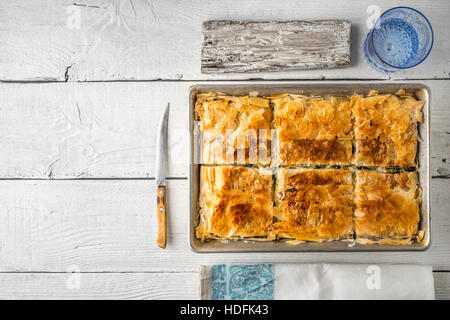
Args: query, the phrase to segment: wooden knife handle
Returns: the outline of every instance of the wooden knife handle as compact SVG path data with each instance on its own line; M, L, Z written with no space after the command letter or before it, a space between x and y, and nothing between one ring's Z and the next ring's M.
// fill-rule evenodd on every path
M158 226L157 245L162 248L166 248L166 187L164 186L158 186L157 189L157 216Z

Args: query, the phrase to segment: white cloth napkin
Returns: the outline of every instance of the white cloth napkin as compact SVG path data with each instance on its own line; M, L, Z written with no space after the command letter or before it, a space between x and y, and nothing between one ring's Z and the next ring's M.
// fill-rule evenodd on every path
M435 295L432 266L409 265L367 264L257 264L255 265L216 265L200 267L200 293L201 299L292 299L296 300L317 299L434 299Z

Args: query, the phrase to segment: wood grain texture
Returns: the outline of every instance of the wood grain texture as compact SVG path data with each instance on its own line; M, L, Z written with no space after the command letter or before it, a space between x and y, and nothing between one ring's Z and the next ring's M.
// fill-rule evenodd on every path
M197 272L198 264L227 263L310 263L316 262L405 263L430 264L437 270L450 270L450 217L448 213L448 191L450 187L450 179L434 179L432 198L432 246L424 252L389 252L303 253L299 254L287 253L199 254L190 250L188 238L189 227L188 180L168 180L167 223L167 247L163 251L155 245L157 231L155 198L150 196L156 192L154 181L138 180L106 180L0 181L0 271L27 271L66 272L68 267L74 265L78 266L81 272Z
M313 69L329 69L345 67L350 65L351 61L350 45L351 25L349 21L328 20L316 21L242 21L215 20L203 22L203 38L201 62L201 73L230 73L291 71Z
M78 274L50 273L0 273L0 299L120 299L181 299L194 300L199 299L198 290L198 273L102 273L80 274L78 279ZM436 300L450 299L450 272L434 272Z
M194 299L198 299L198 273L192 273L78 273L0 273L0 299L134 299Z
M156 192L157 190L157 200L156 211L158 227L157 241L157 245L162 248L166 247L167 230L166 221L166 186L158 186Z
M435 287L435 295L436 299L443 300L450 300L450 272L434 272L433 275L434 275Z
M363 58L362 45L368 31L367 25L377 9L381 12L403 3L396 1L358 1L338 0L333 2L308 0L265 1L261 0L162 1L70 0L0 1L0 81L68 81L149 80L284 79L450 79L449 43L448 39L450 1L412 0L407 4L419 10L429 18L435 33L434 48L425 62L415 68L387 75L371 69ZM436 270L450 270L448 203L450 168L450 118L448 81L425 81L432 89L432 174L437 178L432 181L433 244L427 252L379 253L234 254L199 255L189 251L188 242L187 181L181 180L169 181L168 218L169 247L163 251L155 247L156 224L153 181L142 180L134 181L0 181L0 271L36 271L40 273L0 273L0 298L194 298L197 294L197 266L202 263L303 262L404 262L432 264ZM142 178L154 176L153 165L156 119L167 101L175 101L169 121L169 177L187 177L187 120L186 90L189 83L153 82L152 83L0 84L0 178L14 179L21 178L57 179L62 178ZM343 19L352 21L352 67L338 70L305 71L250 74L201 74L201 22L212 19L267 20ZM81 290L67 290L67 274L42 272L68 272L74 267L85 272L117 272L84 274ZM435 273L437 297L450 298L450 273ZM161 272L152 274L120 273L128 271ZM166 282L174 283L178 289L167 289ZM188 276L164 272L191 272Z
M345 0L327 1L305 0L266 1L262 0L199 1L193 0L138 0L128 1L106 0L42 0L38 1L18 0L0 2L0 38L2 42L0 53L0 80L27 81L39 80L68 81L141 80L169 79L173 80L240 79L258 78L271 79L331 79L450 78L450 66L448 56L450 45L448 39L450 2L429 0L411 0L408 5L421 11L431 22L435 31L434 47L429 57L418 67L388 75L380 73L370 68L363 58L363 42L368 32L367 23L373 20L377 10L381 13L394 6L402 5L402 1L372 0L353 1ZM221 75L202 74L200 57L202 38L202 21L221 20L321 20L325 19L348 20L352 22L352 67L338 70L305 71L255 74Z
M154 177L156 135L158 120L168 101L173 102L174 112L170 112L168 133L168 177L186 176L188 155L187 142L187 87L184 83L174 84L170 82L146 83L129 83L82 83L0 84L0 174L0 178L105 178L136 177L141 178Z
M168 100L172 103L169 119L168 154L168 177L187 177L188 161L189 133L187 129L188 113L187 91L193 82L150 82L146 83L124 82L109 82L105 83L55 83L21 84L6 83L0 84L0 151L0 178L41 178L45 179L76 178L141 178L154 177L154 164L157 120ZM450 177L450 109L448 105L450 94L447 81L435 81L422 81L431 88L431 128L432 176Z

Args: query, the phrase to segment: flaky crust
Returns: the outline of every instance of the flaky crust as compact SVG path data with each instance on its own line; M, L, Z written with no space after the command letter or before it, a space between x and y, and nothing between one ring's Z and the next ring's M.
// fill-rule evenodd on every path
M278 152L279 156L278 163L283 166L302 164L351 164L352 146L351 141L353 137L351 115L350 99L343 97L329 97L325 98L286 94L270 98L274 105L274 126L278 133Z
M263 169L259 169L243 167L225 166L212 167L202 166L200 173L200 196L199 200L200 210L200 223L197 229L197 237L202 239L211 238L232 239L246 237L266 237L273 219L273 204L271 196L272 184L272 174Z
M352 237L353 233L352 216L353 209L352 184L352 172L348 170L342 170L332 169L328 170L308 169L287 169L283 168L278 170L276 190L277 211L276 216L279 221L272 226L269 237L273 239L280 238L292 238L297 240L314 241L325 241Z
M318 140L351 140L353 136L352 129L350 100L345 97L329 97L325 98L317 97L309 97L301 95L285 95L273 97L274 110L275 128L279 130L279 138L283 141L311 139Z
M421 109L424 103L401 90L396 94L379 94L373 90L368 96L355 95L348 97L316 97L287 94L263 98L250 94L244 97L233 97L215 93L198 94L195 111L201 133L201 164L222 165L214 167L202 165L200 177L200 222L196 230L197 237L203 239L236 239L271 240L287 238L297 241L326 241L344 239L369 244L405 245L421 238L418 230L421 193L416 172L408 172L417 166L416 159L418 135L418 122L423 122ZM256 168L271 164L272 171ZM272 191L272 174L277 186ZM272 139L276 142L274 150L270 150ZM247 164L244 168L229 164ZM272 127L277 130L273 137L270 131ZM403 173L382 173L393 170ZM339 167L347 169L329 169Z
M352 96L351 104L354 121L354 130L356 143L355 164L362 166L416 166L417 141L418 139L417 122L423 122L421 111L424 101L418 101L410 95L402 94L397 96L389 94L379 95L374 91L368 97L357 95Z
M322 164L335 165L346 165L351 163L352 155L352 141L328 140L296 140L291 142L281 142L279 145L279 161L281 166L288 166L300 164L311 164L318 165Z
M264 98L248 96L239 97L222 95L214 93L206 93L204 94L198 94L195 109L196 120L200 120L200 127L202 135L201 142L201 163L206 164L220 164L249 163L270 164L270 154L271 124L272 118L269 100Z
M383 173L372 171L356 171L355 200L355 228L357 240L361 242L373 242L405 244L410 242L417 234L418 230L420 197L421 193L418 187L418 180L417 173L413 172L394 174Z

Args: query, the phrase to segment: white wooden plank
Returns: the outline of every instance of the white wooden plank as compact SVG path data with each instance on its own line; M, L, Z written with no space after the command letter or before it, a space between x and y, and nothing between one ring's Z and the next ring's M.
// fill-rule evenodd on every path
M77 273L0 273L0 299L84 299L159 299L198 299L198 273Z
M172 105L169 116L169 161L168 176L186 176L188 155L187 150L187 87L184 83L174 84L170 82L140 83L104 83L4 84L0 86L0 176L6 178L64 178L87 177L154 177L156 130L162 108L170 101Z
M370 68L363 58L363 42L369 30L367 26L377 14L402 3L398 1L378 0L351 1L337 0L332 2L309 0L302 1L292 0L283 1L245 0L222 1L218 0L202 1L189 0L181 1L172 0L160 1L135 0L131 1L101 0L83 0L75 2L71 0L21 0L17 1L3 1L0 5L0 18L2 46L0 53L0 80L49 80L66 81L106 80L203 79L245 79L257 77L267 79L325 79L407 78L450 78L450 68L448 56L450 44L447 40L450 22L447 18L450 8L449 1L417 0L409 1L408 5L419 10L429 18L435 32L434 48L427 60L418 67L390 75L380 73ZM204 75L200 74L201 22L214 19L253 20L307 20L340 19L349 20L353 23L352 46L352 67L344 70L332 70L271 73L227 75Z
M113 177L126 178L154 177L154 156L156 127L162 107L170 100L171 106L169 121L169 160L168 176L173 177L187 177L189 134L187 130L188 112L187 91L192 82L107 82L105 83L50 83L28 84L6 83L0 84L0 178L109 178ZM450 177L450 109L447 104L450 100L449 81L423 81L431 88L432 175Z
M87 274L53 273L0 273L0 299L120 299L189 299L193 300L198 299L198 273L91 273ZM435 290L435 296L437 300L450 299L450 272L434 272Z
M66 272L69 267L75 265L83 272L146 272L176 272L183 271L196 272L199 264L226 263L310 263L317 262L402 263L430 264L437 270L450 270L450 217L448 213L448 191L450 187L450 179L435 179L433 183L432 206L432 246L425 252L356 252L338 253L256 253L234 254L199 254L191 251L188 243L189 221L187 180L170 180L168 186L168 241L165 251L156 246L155 192L154 181L138 180L108 180L0 181L0 271L33 271Z

